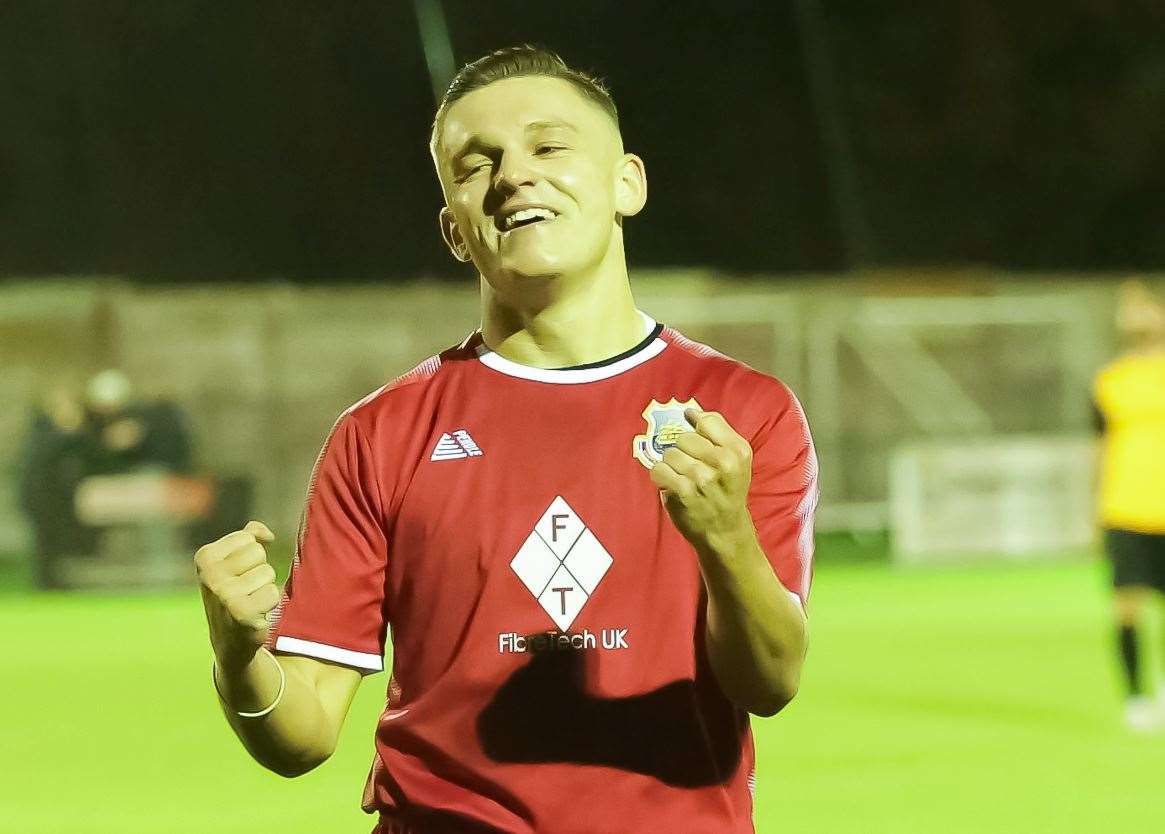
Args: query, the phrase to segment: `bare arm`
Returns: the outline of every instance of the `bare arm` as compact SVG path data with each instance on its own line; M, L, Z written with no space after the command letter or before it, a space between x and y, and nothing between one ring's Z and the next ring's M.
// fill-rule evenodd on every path
M761 547L747 505L752 463L752 447L717 413L688 409L685 415L696 431L681 434L650 474L675 525L695 549L708 595L706 643L710 664L725 695L750 712L765 716L774 715L796 695L807 646L807 626L802 612L776 576Z
M268 769L287 777L302 775L325 761L334 752L342 724L361 680L360 672L307 657L282 655L276 656L259 652L244 669L231 673L216 668L216 683L226 720L254 759ZM258 712L273 702L279 690L280 677L272 658L283 668L286 680L284 693L277 707L269 714L260 718L240 718L236 712Z
M355 670L306 657L272 655L261 648L268 635L267 613L277 605L281 596L262 544L273 540L273 534L260 522L251 522L243 528L199 549L195 557L215 660L214 680L227 721L250 753L262 766L287 777L300 775L323 763L334 751L339 732L362 676ZM240 717L238 712L260 712L279 699L274 709L259 718ZM281 677L286 679L280 697Z
M706 636L709 659L717 679L726 695L749 711L762 716L772 716L792 700L798 690L801 670L807 648L807 623L798 603L794 601L773 572L750 526L737 543L723 543L719 550L701 554L700 561L708 595Z

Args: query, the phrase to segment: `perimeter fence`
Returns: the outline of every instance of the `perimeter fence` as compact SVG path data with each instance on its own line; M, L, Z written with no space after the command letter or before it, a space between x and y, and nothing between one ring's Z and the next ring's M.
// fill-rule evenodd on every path
M1116 349L1112 323L1117 276L1012 275L982 272L879 272L844 278L824 276L720 278L698 270L638 272L632 278L640 308L691 336L785 380L801 397L813 428L823 473L822 530L885 531L893 521L894 461L905 449L1021 438L1053 442L1088 438L1090 378ZM125 370L142 396L176 401L189 416L200 468L254 478L256 513L286 531L296 526L311 465L329 427L342 408L472 331L478 316L475 288L423 282L410 285L303 288L290 285L138 287L126 280L111 279L6 281L0 291L0 552L27 552L29 532L17 508L15 487L21 439L37 399L59 386L79 388L90 375L110 366Z

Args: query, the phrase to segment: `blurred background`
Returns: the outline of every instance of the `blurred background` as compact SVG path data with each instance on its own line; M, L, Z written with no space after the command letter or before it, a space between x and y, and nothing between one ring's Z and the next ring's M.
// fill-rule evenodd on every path
M626 227L634 290L648 314L788 382L806 406L822 465L811 658L800 698L782 716L758 722L757 831L956 831L1134 831L1165 825L1165 738L1134 736L1123 728L1104 561L1097 559L1091 391L1095 374L1122 349L1115 322L1119 284L1132 278L1160 293L1165 267L1165 9L1155 2L958 0L943 4L801 0L786 3L702 2L471 3L458 0L239 3L3 0L0 7L0 627L11 647L0 700L24 720L10 740L20 771L0 792L0 832L64 832L81 806L93 831L201 831L234 832L277 822L288 832L368 830L357 808L385 679L365 683L335 760L297 783L284 783L250 763L217 714L190 555L195 547L257 516L280 534L275 556L285 564L313 459L341 409L469 332L477 322L476 275L448 257L434 222L442 200L426 145L436 97L459 66L499 46L535 41L607 81L619 106L626 148L644 157L652 190L647 210ZM1144 652L1154 674L1163 649L1154 638Z

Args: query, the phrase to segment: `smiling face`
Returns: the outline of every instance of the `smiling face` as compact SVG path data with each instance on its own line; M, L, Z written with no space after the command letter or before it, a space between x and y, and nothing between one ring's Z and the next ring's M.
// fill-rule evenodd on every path
M622 255L621 217L638 213L646 198L646 184L640 159L623 151L618 129L610 117L563 79L540 76L524 76L500 80L469 93L448 108L433 153L446 202L440 216L442 234L457 259L472 262L489 283L500 290L520 278L546 278L593 272L615 254Z

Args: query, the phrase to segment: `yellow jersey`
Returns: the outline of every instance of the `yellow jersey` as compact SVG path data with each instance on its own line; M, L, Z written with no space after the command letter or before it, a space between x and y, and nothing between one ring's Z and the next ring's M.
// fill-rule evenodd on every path
M1100 478L1100 521L1106 527L1148 533L1165 533L1165 351L1124 356L1106 367L1097 376L1094 387L1094 401L1103 419L1104 431Z

